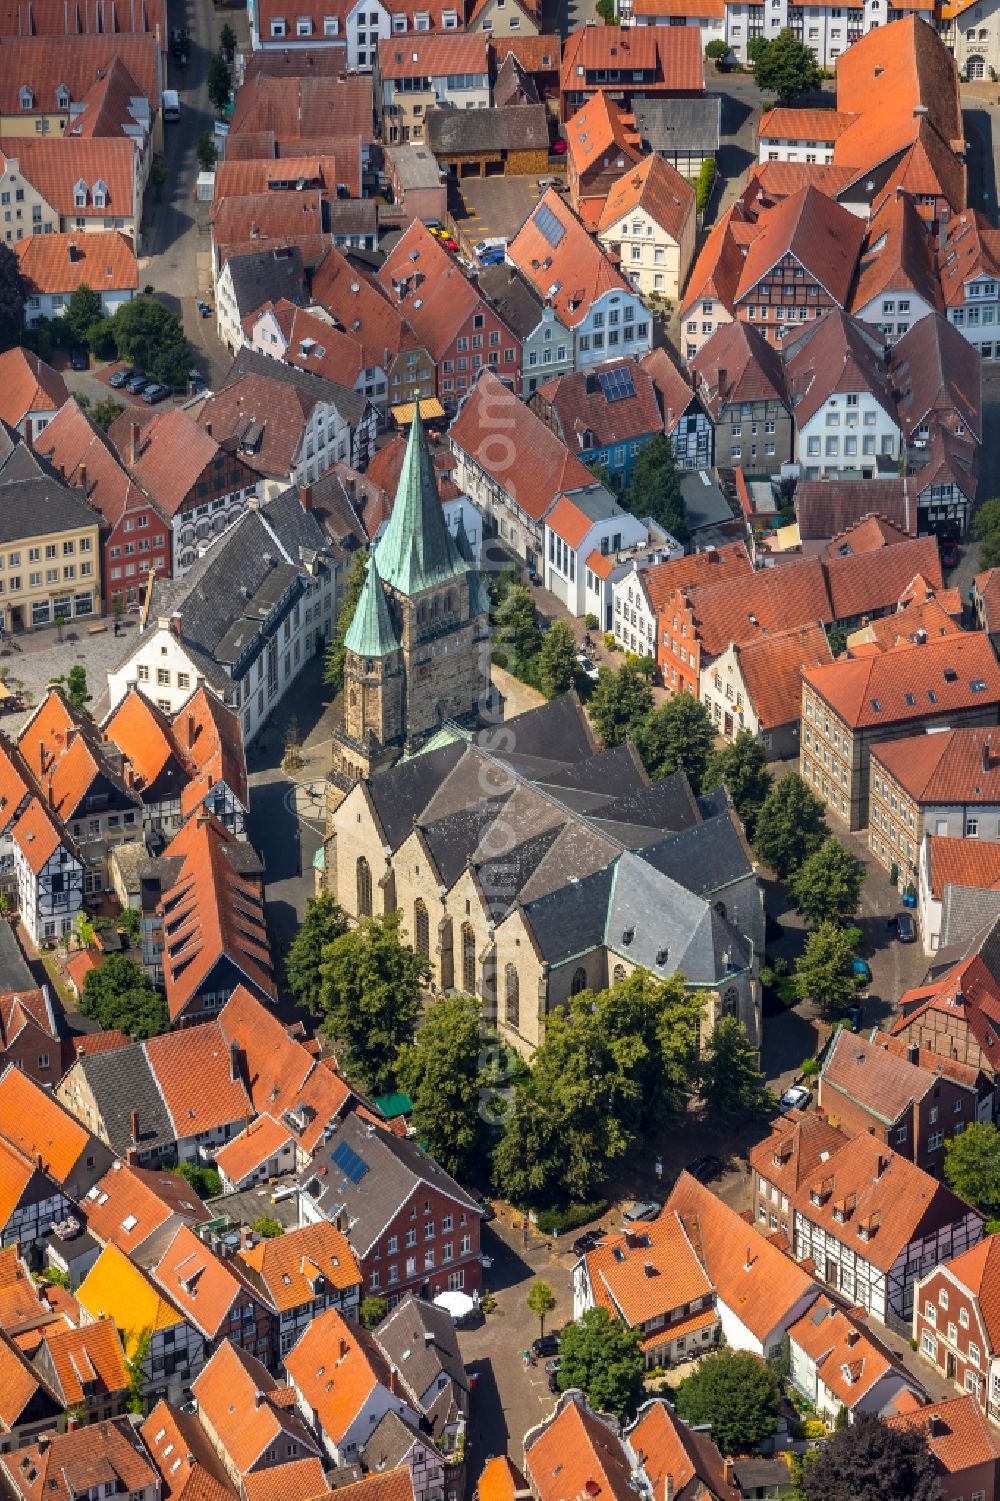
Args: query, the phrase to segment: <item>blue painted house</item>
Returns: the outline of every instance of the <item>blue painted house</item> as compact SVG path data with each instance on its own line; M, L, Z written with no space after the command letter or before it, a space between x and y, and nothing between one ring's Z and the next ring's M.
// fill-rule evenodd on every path
M653 437L664 432L664 424L655 385L638 359L626 358L590 369L564 375L542 384L529 403L582 463L604 465L622 486L629 484L637 455Z

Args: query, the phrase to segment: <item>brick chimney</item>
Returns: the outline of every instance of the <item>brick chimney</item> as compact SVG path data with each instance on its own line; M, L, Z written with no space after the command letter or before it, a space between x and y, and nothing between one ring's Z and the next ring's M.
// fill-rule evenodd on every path
M130 424L130 460L132 464L136 464L140 458L141 452L141 428L139 422L133 419Z
M131 1140L134 1146L138 1146L139 1140L139 1118L138 1111L133 1109L130 1114L130 1132Z
M88 475L87 466L84 462L79 465L79 483L86 497L87 492L87 483Z
M170 619L170 629L179 640L182 635L182 613L178 610L174 611Z
M313 503L312 490L312 484L301 486L299 491L300 499L303 509L308 512L312 510Z

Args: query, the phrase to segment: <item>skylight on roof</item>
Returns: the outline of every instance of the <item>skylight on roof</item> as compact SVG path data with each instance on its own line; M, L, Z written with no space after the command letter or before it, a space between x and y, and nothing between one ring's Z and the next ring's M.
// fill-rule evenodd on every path
M871 708L875 713L881 712L881 702L877 699L872 699L870 702Z

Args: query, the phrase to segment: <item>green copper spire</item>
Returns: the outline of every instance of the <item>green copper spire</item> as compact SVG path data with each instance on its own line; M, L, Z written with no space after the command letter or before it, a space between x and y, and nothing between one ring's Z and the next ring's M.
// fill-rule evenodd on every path
M470 613L475 616L488 613L490 608L489 596L481 580L476 566L472 549L464 524L464 505L459 510L455 539L456 545L461 556L468 566L470 601Z
M365 582L353 617L344 639L345 650L365 658L382 658L399 649L400 642L390 614L374 552L370 559Z
M404 595L413 596L462 574L467 567L446 525L422 422L417 410L412 423L392 513L376 549L380 574L387 583Z

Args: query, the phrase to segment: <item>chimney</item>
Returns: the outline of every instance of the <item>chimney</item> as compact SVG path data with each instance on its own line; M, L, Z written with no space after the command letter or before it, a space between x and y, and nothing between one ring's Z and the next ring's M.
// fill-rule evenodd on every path
M302 506L305 511L311 511L313 503L312 498L312 484L300 487L299 495Z
M731 1487L735 1485L735 1471L734 1460L731 1458L724 1458L723 1463L723 1480L726 1485Z
M909 1062L914 1065L919 1065L919 1055L920 1049L918 1044L911 1044L907 1050L907 1057Z
M664 1478L664 1501L674 1501L675 1491L675 1484L673 1474L667 1473Z
M137 463L141 454L141 430L140 425L136 420L132 420L130 426L130 460L133 465Z
M984 740L982 750L982 769L984 773L988 773L991 768L991 735L988 734Z
M44 1454L50 1446L51 1438L51 1434L41 1434L37 1441L37 1447L40 1454Z
M930 1415L928 1426L928 1433L930 1437L935 1437L940 1435L942 1428L942 1424L939 1412L935 1412Z
M231 1041L229 1046L230 1062L230 1078L232 1082L238 1082L240 1077L239 1056L239 1044L235 1041Z
M880 1152L877 1158L875 1177L877 1180L881 1178L888 1167L890 1159L887 1154Z
M430 1347L434 1345L435 1341L435 1337L432 1331L428 1330L424 1330L424 1341L425 1347Z
M130 1132L131 1140L134 1146L138 1146L139 1138L139 1119L138 1110L132 1109L130 1116Z
M717 372L717 389L721 397L724 394L727 386L727 378L728 372L726 367L718 367Z
M265 1401L265 1396L263 1392L259 1390L255 1390L255 1407L259 1408L263 1406Z
M752 1249L750 1245L747 1245L743 1271L748 1272L752 1269L753 1261Z
M32 421L29 418L25 423L23 438L26 449L33 450L34 440L34 433Z
M170 628L174 635L180 640L182 636L182 613L178 610L174 611L170 619Z
M78 248L75 241L71 240L68 245L68 258L71 263L75 263L79 257L78 256Z
M188 749L192 749L194 745L196 737L196 723L194 714L189 711L186 716L187 730L187 745Z
M946 247L947 237L949 222L949 208L943 207L940 213L938 223L938 248L940 253L944 254Z
M84 462L79 465L79 483L85 495L87 494L87 479L88 475L87 466Z
M125 1157L126 1164L130 1166L139 1166L139 1151L133 1148L129 1148L126 1152Z

